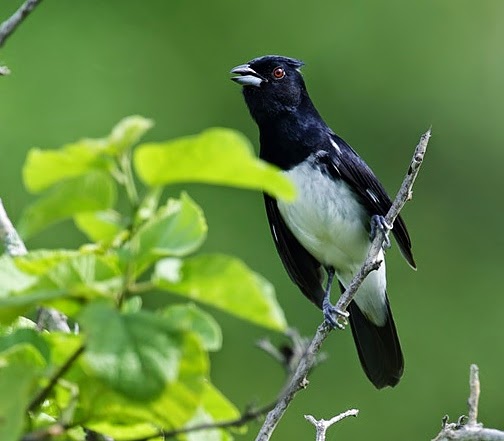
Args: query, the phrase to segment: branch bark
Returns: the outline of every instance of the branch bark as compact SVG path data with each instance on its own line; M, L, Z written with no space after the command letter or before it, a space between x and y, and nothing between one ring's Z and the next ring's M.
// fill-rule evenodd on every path
M27 250L24 243L17 232L9 218L4 207L1 198L0 201L0 238L2 241L8 254L13 257L19 256L27 254Z
M8 38L29 14L42 0L26 0L16 12L9 18L4 21L0 26L0 48L5 44L5 42Z
M256 441L268 441L280 420L283 416L288 406L298 391L306 387L308 383L306 376L315 363L316 357L322 344L332 330L324 321L317 329L316 333L295 371L280 397L276 406L268 415L256 438ZM430 129L422 135L416 148L408 170L397 195L385 219L388 225L392 226L406 202L412 198L412 188L418 174L425 155L429 139L432 134ZM359 287L370 272L377 269L382 263L377 259L387 234L378 228L375 237L371 244L367 257L361 268L335 305L338 310L345 311L355 295Z

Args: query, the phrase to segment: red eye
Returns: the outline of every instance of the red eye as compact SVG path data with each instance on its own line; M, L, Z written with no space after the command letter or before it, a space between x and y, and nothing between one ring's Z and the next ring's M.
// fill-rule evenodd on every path
M285 75L285 73L284 69L280 67L276 67L273 71L273 74L274 78L278 79L282 79Z

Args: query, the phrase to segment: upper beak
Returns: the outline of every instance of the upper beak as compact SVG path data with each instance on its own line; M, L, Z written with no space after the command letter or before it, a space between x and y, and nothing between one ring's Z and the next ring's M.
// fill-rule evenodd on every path
M241 85L246 86L252 86L259 87L262 82L268 81L251 68L249 64L244 64L235 67L229 72L232 74L236 74L241 75L233 77L230 79Z

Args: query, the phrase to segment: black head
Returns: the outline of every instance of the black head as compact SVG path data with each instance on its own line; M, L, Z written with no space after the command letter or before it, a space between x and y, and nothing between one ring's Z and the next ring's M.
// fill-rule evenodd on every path
M296 111L304 96L307 96L306 88L300 70L303 63L296 59L280 56L269 55L254 59L247 63L233 68L231 73L240 75L232 78L232 80L243 86L243 93L252 116L257 122L272 118L283 113Z

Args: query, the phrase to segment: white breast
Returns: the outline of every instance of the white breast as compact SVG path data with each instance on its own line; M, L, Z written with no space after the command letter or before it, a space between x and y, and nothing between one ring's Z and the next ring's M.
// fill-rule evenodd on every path
M364 224L367 215L363 207L357 200L347 184L341 180L334 181L309 162L304 162L285 173L289 176L296 186L298 195L293 203L278 202L279 210L286 223L294 235L307 250L324 265L331 265L338 271L345 272L349 266L359 265L365 257L369 244L369 235Z

